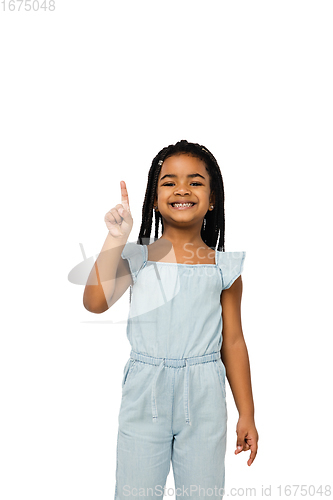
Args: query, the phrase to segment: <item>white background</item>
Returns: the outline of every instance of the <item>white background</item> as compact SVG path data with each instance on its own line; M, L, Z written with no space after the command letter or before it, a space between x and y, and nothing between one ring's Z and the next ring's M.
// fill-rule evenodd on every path
M130 241L136 241L141 223L141 213L150 164L159 150L182 139L202 144L213 152L221 168L226 195L226 251L247 251L243 275L242 322L250 358L259 442L258 456L251 467L247 467L248 452L235 456L237 411L228 386L228 444L226 460L226 489L253 486L260 497L262 485L270 487L273 498L279 495L278 485L326 486L331 480L331 383L332 223L330 171L332 167L333 9L331 1L129 1L125 2L56 0L54 12L17 10L10 12L7 1L0 4L0 127L2 263L2 317L0 363L1 495L2 500L107 499L114 497L117 429L123 370L131 349L126 336L129 291L103 316L86 312L82 303L84 286L68 282L68 272L83 260L80 242L88 259L100 252L107 234L103 215L120 201L120 180L126 180L134 223ZM174 486L171 468L167 485Z

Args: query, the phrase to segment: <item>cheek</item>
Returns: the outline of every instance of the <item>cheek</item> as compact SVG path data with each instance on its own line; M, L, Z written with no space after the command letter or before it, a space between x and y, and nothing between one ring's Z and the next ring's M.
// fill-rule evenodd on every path
M201 201L209 203L210 196L210 192L207 188L207 190L205 190L200 193L200 197Z
M172 197L172 191L168 190L163 190L159 192L157 196L158 196L158 201L160 202L167 203L167 202L171 195Z

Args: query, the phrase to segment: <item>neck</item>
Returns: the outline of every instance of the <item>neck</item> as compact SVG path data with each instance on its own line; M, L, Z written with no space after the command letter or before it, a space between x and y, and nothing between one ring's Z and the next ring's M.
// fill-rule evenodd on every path
M200 234L201 228L201 224L199 230L197 227L195 231L193 228L179 228L169 227L165 228L163 233L159 240L164 239L170 241L175 250L181 250L185 248L184 245L189 244L195 248L202 246L206 247L206 245L203 241Z

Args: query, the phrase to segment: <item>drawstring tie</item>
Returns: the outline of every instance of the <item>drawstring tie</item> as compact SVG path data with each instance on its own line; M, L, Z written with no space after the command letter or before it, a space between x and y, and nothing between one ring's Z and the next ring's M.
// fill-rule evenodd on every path
M190 366L187 359L185 359L185 363L186 365L185 370L186 370L185 374L184 391L184 404L185 416L186 424L191 425L189 411L189 366Z
M207 354L186 358L177 359L165 358L156 358L143 353L136 352L132 350L131 353L131 358L141 362L151 364L157 367L156 372L152 380L151 400L152 418L153 422L157 422L158 418L158 415L156 399L156 390L158 377L164 367L185 368L184 385L184 393L183 397L184 401L184 405L185 421L187 425L191 425L190 415L189 378L189 371L190 365L194 365L218 360L220 359L220 352L218 351Z
M163 359L161 363L160 363L156 373L153 379L152 386L152 393L151 398L152 406L153 422L156 422L158 417L156 399L156 382L159 375L165 363L165 359Z
M191 425L190 419L189 408L189 364L186 358L185 361L185 369L184 394L184 404L185 418L186 424ZM158 418L158 414L156 400L156 385L157 379L162 370L165 366L165 359L163 359L159 365L156 373L153 378L152 387L151 400L152 408L153 422L156 422Z

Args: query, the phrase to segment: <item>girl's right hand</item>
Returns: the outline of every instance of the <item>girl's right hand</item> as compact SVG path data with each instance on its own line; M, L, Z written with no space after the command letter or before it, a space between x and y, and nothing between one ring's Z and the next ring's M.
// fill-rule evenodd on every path
M127 239L131 231L133 225L133 221L130 210L129 203L128 195L126 185L124 181L120 181L121 193L121 199L122 203L117 205L113 208L106 214L104 219L107 226L111 235L116 238L122 238Z

